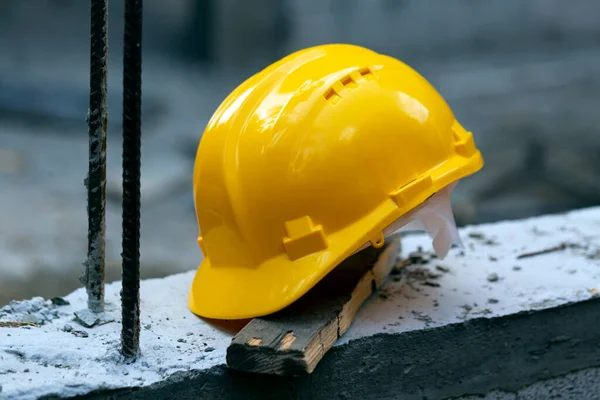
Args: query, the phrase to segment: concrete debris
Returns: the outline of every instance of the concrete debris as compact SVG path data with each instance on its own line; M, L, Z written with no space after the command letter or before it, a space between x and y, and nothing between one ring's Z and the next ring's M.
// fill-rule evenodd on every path
M72 332L73 330L72 326L68 324L65 324L62 330L65 332Z
M419 246L415 252L411 252L408 256L408 260L409 258L413 264L426 264L430 261L435 258L437 258L437 256L434 252L430 251L423 251L423 248Z
M468 235L469 239L470 238L481 240L485 239L485 237L483 233L479 232L470 232Z
M39 315L41 314L26 314L22 317L21 322L23 322L30 323L36 325L43 325L44 323L44 319Z
M24 361L26 358L23 352L17 350L11 349L4 349L5 353L10 354L16 356L19 361Z
M461 308L464 310L456 317L460 320L466 320L469 316L473 308L471 305L467 304L463 305L459 308Z
M470 314L473 315L485 315L492 314L492 312L490 309L486 308L482 309L479 309L470 311Z
M436 273L432 272L428 272L427 277L430 279L438 279L443 275Z
M512 269L515 271L519 271L523 268L521 266L515 265L517 266L513 266Z
M70 305L70 303L68 301L61 297L53 297L51 300L52 304L58 306L63 306Z
M428 324L432 323L433 321L431 317L423 312L411 311L413 312L411 312L414 318L418 320L424 322L428 327Z
M596 260L600 259L600 249L597 249L590 252L586 255L586 258L590 260Z
M490 282L497 282L499 279L499 277L497 273L492 273L487 276L487 280Z
M12 369L7 369L5 370L0 370L0 375L2 375L16 373L16 370Z
M78 330L74 330L70 332L74 335L74 336L84 338L88 338L88 336L89 336L87 332Z
M423 247L419 246L416 251L409 253L408 258L402 259L396 264L391 272L391 275L396 275L400 273L404 267L412 265L423 265L429 263L432 259L437 258L437 255L431 251L427 252L423 251Z
M12 314L10 313L19 314L27 314L36 312L46 307L46 301L41 297L36 297L29 300L23 301L12 301L1 309L3 313Z
M436 288L441 286L441 284L435 281L442 277L444 273L450 272L450 268L440 265L439 264L434 268L442 273L435 272L425 267L416 267L416 265L420 265L427 264L433 257L430 256L434 253L424 253L420 246L417 252L410 253L409 257L401 261L396 266L392 272L392 275L399 275L401 272L406 284L415 291L419 292L420 290L416 285L432 287ZM398 282L404 280L399 276L394 276L392 280Z
M100 322L102 317L102 313L94 313L87 309L83 309L74 313L75 317L75 321L81 325L87 328L91 328Z
M488 301L488 303L492 304L496 304L499 303L499 300L494 298L489 298Z
M55 305L50 300L46 300L40 297L37 297L30 300L20 301L12 301L0 309L0 317L1 323L5 326L17 327L22 326L39 326L56 319L60 317L60 312Z
M412 268L406 270L406 275L408 279L408 280L415 281L425 281L429 279L429 275L430 271L428 269L424 268Z
M436 265L436 269L441 272L446 273L450 272L450 269L447 267L443 265Z

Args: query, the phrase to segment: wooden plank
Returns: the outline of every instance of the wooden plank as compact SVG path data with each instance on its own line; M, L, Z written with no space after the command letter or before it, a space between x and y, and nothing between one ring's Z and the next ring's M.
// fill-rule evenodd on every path
M243 371L288 376L304 375L311 373L324 355L348 329L362 304L382 285L397 261L400 251L400 234L395 234L386 239L386 244L381 248L368 247L348 258L335 269L302 298L287 308L273 315L254 319L235 336L227 350L227 364L230 368Z

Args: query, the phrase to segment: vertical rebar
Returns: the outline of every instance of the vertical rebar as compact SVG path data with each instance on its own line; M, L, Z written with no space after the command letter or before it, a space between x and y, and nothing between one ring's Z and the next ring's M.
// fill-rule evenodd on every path
M140 203L141 149L141 100L142 48L142 20L143 0L126 0L125 5L123 93L123 191L122 214L122 289L121 293L122 305L122 332L121 336L122 352L126 357L134 357L138 354L140 325L139 314L140 260Z
M108 110L107 99L108 21L108 0L91 0L90 26L90 107L88 111L89 141L89 169L86 181L88 200L87 210L88 214L88 251L84 274L81 281L85 284L88 297L88 308L93 312L102 312L104 307L105 243L106 168L106 145Z

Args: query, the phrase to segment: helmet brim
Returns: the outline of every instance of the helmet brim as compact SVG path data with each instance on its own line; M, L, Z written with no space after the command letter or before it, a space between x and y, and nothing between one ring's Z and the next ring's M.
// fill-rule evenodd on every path
M398 209L398 215L390 214L388 209L383 205L372 213L331 236L330 245L326 250L303 257L294 261L292 266L286 254L271 259L254 268L245 268L237 266L212 266L209 257L204 258L195 275L188 297L188 306L194 314L210 319L231 320L252 318L272 314L288 306L305 294L345 259L351 255L362 245L370 240L369 232L381 232L392 222L440 189L451 183L474 173L483 167L483 160L478 150L469 159L455 160L455 166L450 174L445 169L435 174L434 184L428 192L421 193L414 201L406 205L406 210Z

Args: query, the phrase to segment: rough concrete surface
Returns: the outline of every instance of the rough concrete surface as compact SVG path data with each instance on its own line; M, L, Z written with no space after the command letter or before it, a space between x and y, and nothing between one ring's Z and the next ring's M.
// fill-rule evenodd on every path
M189 313L185 302L194 271L141 282L142 356L135 364L124 364L118 354L120 323L118 283L106 287L107 309L102 325L87 329L74 320L73 313L85 306L85 291L80 289L62 299L13 302L0 310L0 319L4 324L25 322L36 326L0 327L0 384L5 398L28 399L38 396L69 396L80 395L166 398L176 392L184 398L280 398L291 394L297 398L359 398L363 399L416 398L439 399L450 396L486 393L495 389L513 392L529 383L600 365L600 326L595 322L600 311L600 207L565 214L463 228L461 233L466 249L454 249L443 262L429 256L430 238L415 234L404 238L404 256L421 247L425 255L412 257L414 263L395 276L362 308L350 329L326 356L312 375L298 380L282 379L231 372L224 367L226 349L234 332L226 325L206 322ZM264 387L272 388L265 397Z
M514 392L508 392L495 390L484 395L463 396L453 399L457 400L541 400L551 399L560 400L596 400L600 399L600 368L590 368L561 376L556 378L540 381L522 388Z

